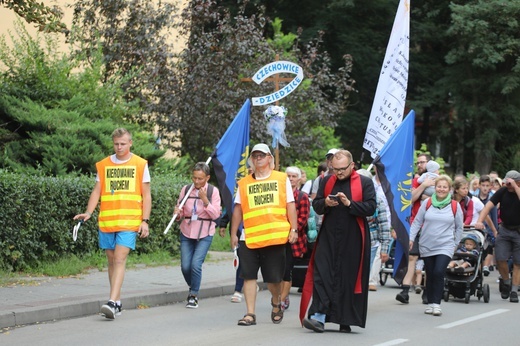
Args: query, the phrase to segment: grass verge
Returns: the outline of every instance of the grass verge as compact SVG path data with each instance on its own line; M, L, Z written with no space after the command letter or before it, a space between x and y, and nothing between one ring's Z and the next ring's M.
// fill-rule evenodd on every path
M107 261L104 251L100 250L80 257L73 255L64 257L52 262L44 262L34 268L29 268L23 272L16 273L0 271L0 287L4 287L16 285L37 285L42 278L51 276L54 277L69 277L85 273L92 269L102 270L107 268ZM178 264L178 261L166 251L159 251L149 254L141 254L131 253L127 260L127 268L135 268L139 266L152 266L173 265Z

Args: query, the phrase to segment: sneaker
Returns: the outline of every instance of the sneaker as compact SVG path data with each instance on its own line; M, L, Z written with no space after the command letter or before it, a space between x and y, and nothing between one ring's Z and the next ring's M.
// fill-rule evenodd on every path
M489 271L494 271L494 266L490 266L489 269Z
M281 307L283 311L284 309L284 311L288 309L290 304L290 300L288 295L282 303L281 301Z
M442 311L440 307L433 307L432 312L433 316L440 316L442 315Z
M189 308L194 309L198 308L198 298L196 296L192 295L189 295L187 301L188 299L187 305L186 303L186 308Z
M422 291L422 287L420 286L416 286L415 288L415 292L416 294L420 294Z
M489 276L490 272L490 270L488 266L484 266L483 268L483 272L484 276L487 276L485 277Z
M408 304L409 300L409 296L408 293L403 291L403 292L398 293L396 296L396 300L404 304Z
M108 301L107 303L102 306L100 312L105 318L110 319L115 319L116 313L116 306L115 302L111 301Z
M431 314L429 315L433 314L434 308L432 306L429 306L425 309L424 313L427 314Z
M518 303L519 301L518 295L517 291L511 291L509 296L510 302L514 303Z
M122 304L117 304L116 302L116 311L115 315L118 316L120 316L122 312Z
M504 299L508 299L510 295L511 287L511 285L509 284L504 283L503 280L500 280L499 285L499 289L501 293L501 298Z

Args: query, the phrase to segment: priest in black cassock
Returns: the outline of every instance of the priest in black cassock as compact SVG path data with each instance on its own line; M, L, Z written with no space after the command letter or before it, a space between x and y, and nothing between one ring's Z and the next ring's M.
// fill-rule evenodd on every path
M323 178L313 204L314 211L324 217L310 262L303 291L300 309L300 318L306 328L320 333L324 331L325 322L339 323L341 332L351 332L350 326L365 327L368 303L368 286L370 270L370 231L365 217L374 215L376 208L376 195L373 183L370 179L356 173L351 153L345 150L340 150L334 156L331 163L334 174Z

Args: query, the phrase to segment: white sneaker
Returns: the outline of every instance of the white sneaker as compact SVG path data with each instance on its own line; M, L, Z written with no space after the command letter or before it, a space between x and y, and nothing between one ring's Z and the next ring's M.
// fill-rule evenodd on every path
M427 314L433 314L434 310L434 307L430 305L425 309L424 313Z
M199 308L198 307L198 298L195 296L191 295L188 297L188 301L186 305L186 308L195 309Z
M122 304L117 304L116 302L116 311L115 316L120 316L122 313Z
M117 310L115 302L111 301L108 301L106 305L105 303L101 308L100 312L105 318L110 319L115 319Z
M433 310L433 316L440 316L442 315L442 311L440 307L434 307Z

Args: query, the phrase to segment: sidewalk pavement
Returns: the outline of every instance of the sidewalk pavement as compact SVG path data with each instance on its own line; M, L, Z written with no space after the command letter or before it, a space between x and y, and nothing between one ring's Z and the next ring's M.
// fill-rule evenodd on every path
M5 328L48 321L98 314L101 306L107 302L109 293L109 287L107 271L92 270L88 273L76 277L60 278L49 277L22 279L27 280L26 284L21 283L11 287L0 287L0 328ZM127 269L121 295L123 310L133 309L140 307L151 307L185 301L188 294L188 289L181 272L180 265L173 266L149 267L134 269ZM234 292L235 278L236 273L232 266L233 254L225 252L210 252L203 266L202 275L202 281L199 297L204 298L226 295L230 295Z

